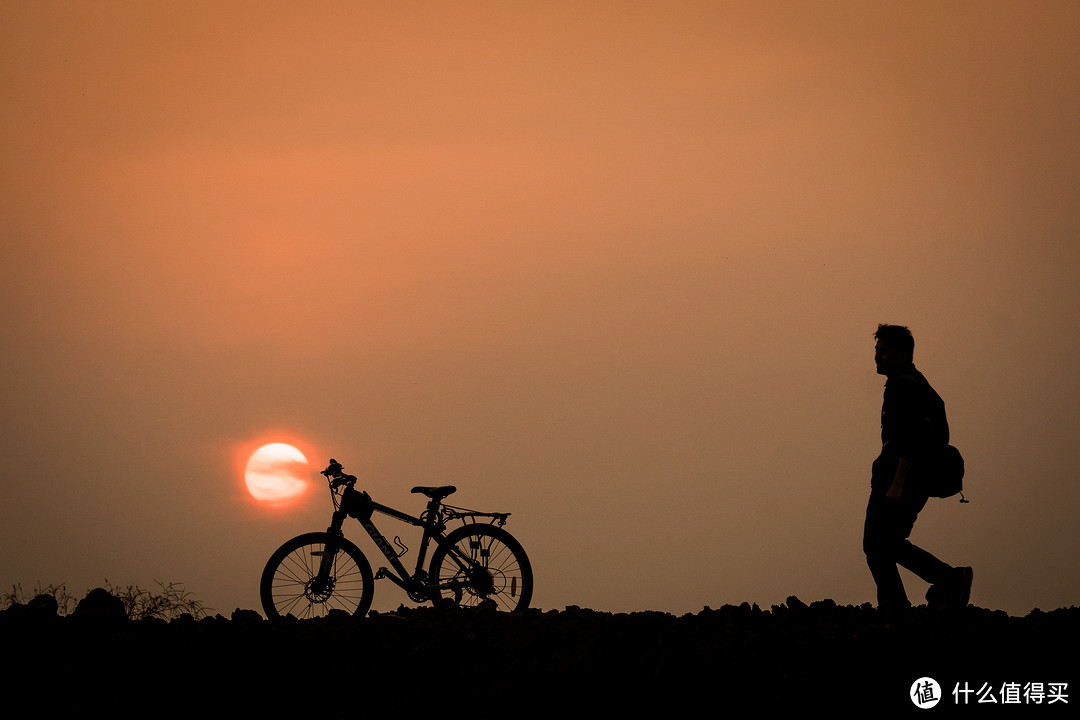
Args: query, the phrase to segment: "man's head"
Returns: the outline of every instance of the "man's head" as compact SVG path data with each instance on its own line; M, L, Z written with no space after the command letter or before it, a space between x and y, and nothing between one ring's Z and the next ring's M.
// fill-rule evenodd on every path
M913 361L914 339L909 329L905 326L880 324L874 336L876 340L875 351L875 363L879 374L888 375L893 371L909 364Z

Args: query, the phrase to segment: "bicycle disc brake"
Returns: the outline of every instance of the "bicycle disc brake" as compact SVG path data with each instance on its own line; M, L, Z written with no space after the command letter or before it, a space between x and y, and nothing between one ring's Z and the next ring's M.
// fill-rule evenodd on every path
M329 578L325 581L321 581L316 577L308 581L305 586L305 595L311 602L321 604L326 602L333 594L335 583L335 578Z

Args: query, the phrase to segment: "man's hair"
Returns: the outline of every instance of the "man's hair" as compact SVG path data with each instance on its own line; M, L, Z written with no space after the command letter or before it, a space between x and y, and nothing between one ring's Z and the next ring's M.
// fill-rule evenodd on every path
M898 353L907 357L909 360L913 358L914 344L913 336L911 332L907 327L898 325L879 324L878 328L874 336L875 338L884 342L891 348Z

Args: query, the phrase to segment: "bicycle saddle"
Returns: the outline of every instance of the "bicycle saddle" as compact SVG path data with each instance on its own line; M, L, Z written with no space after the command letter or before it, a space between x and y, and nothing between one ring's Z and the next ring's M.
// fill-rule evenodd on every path
M416 493L423 494L431 499L439 500L443 499L456 491L456 486L418 486L412 488L411 492Z

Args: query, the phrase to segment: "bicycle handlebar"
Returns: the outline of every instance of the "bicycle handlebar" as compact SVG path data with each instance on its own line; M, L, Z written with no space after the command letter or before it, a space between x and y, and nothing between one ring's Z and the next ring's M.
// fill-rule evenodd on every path
M342 472L342 465L332 458L330 464L326 469L320 472L330 481L331 487L335 489L345 484L351 487L358 481L355 476L346 474Z

